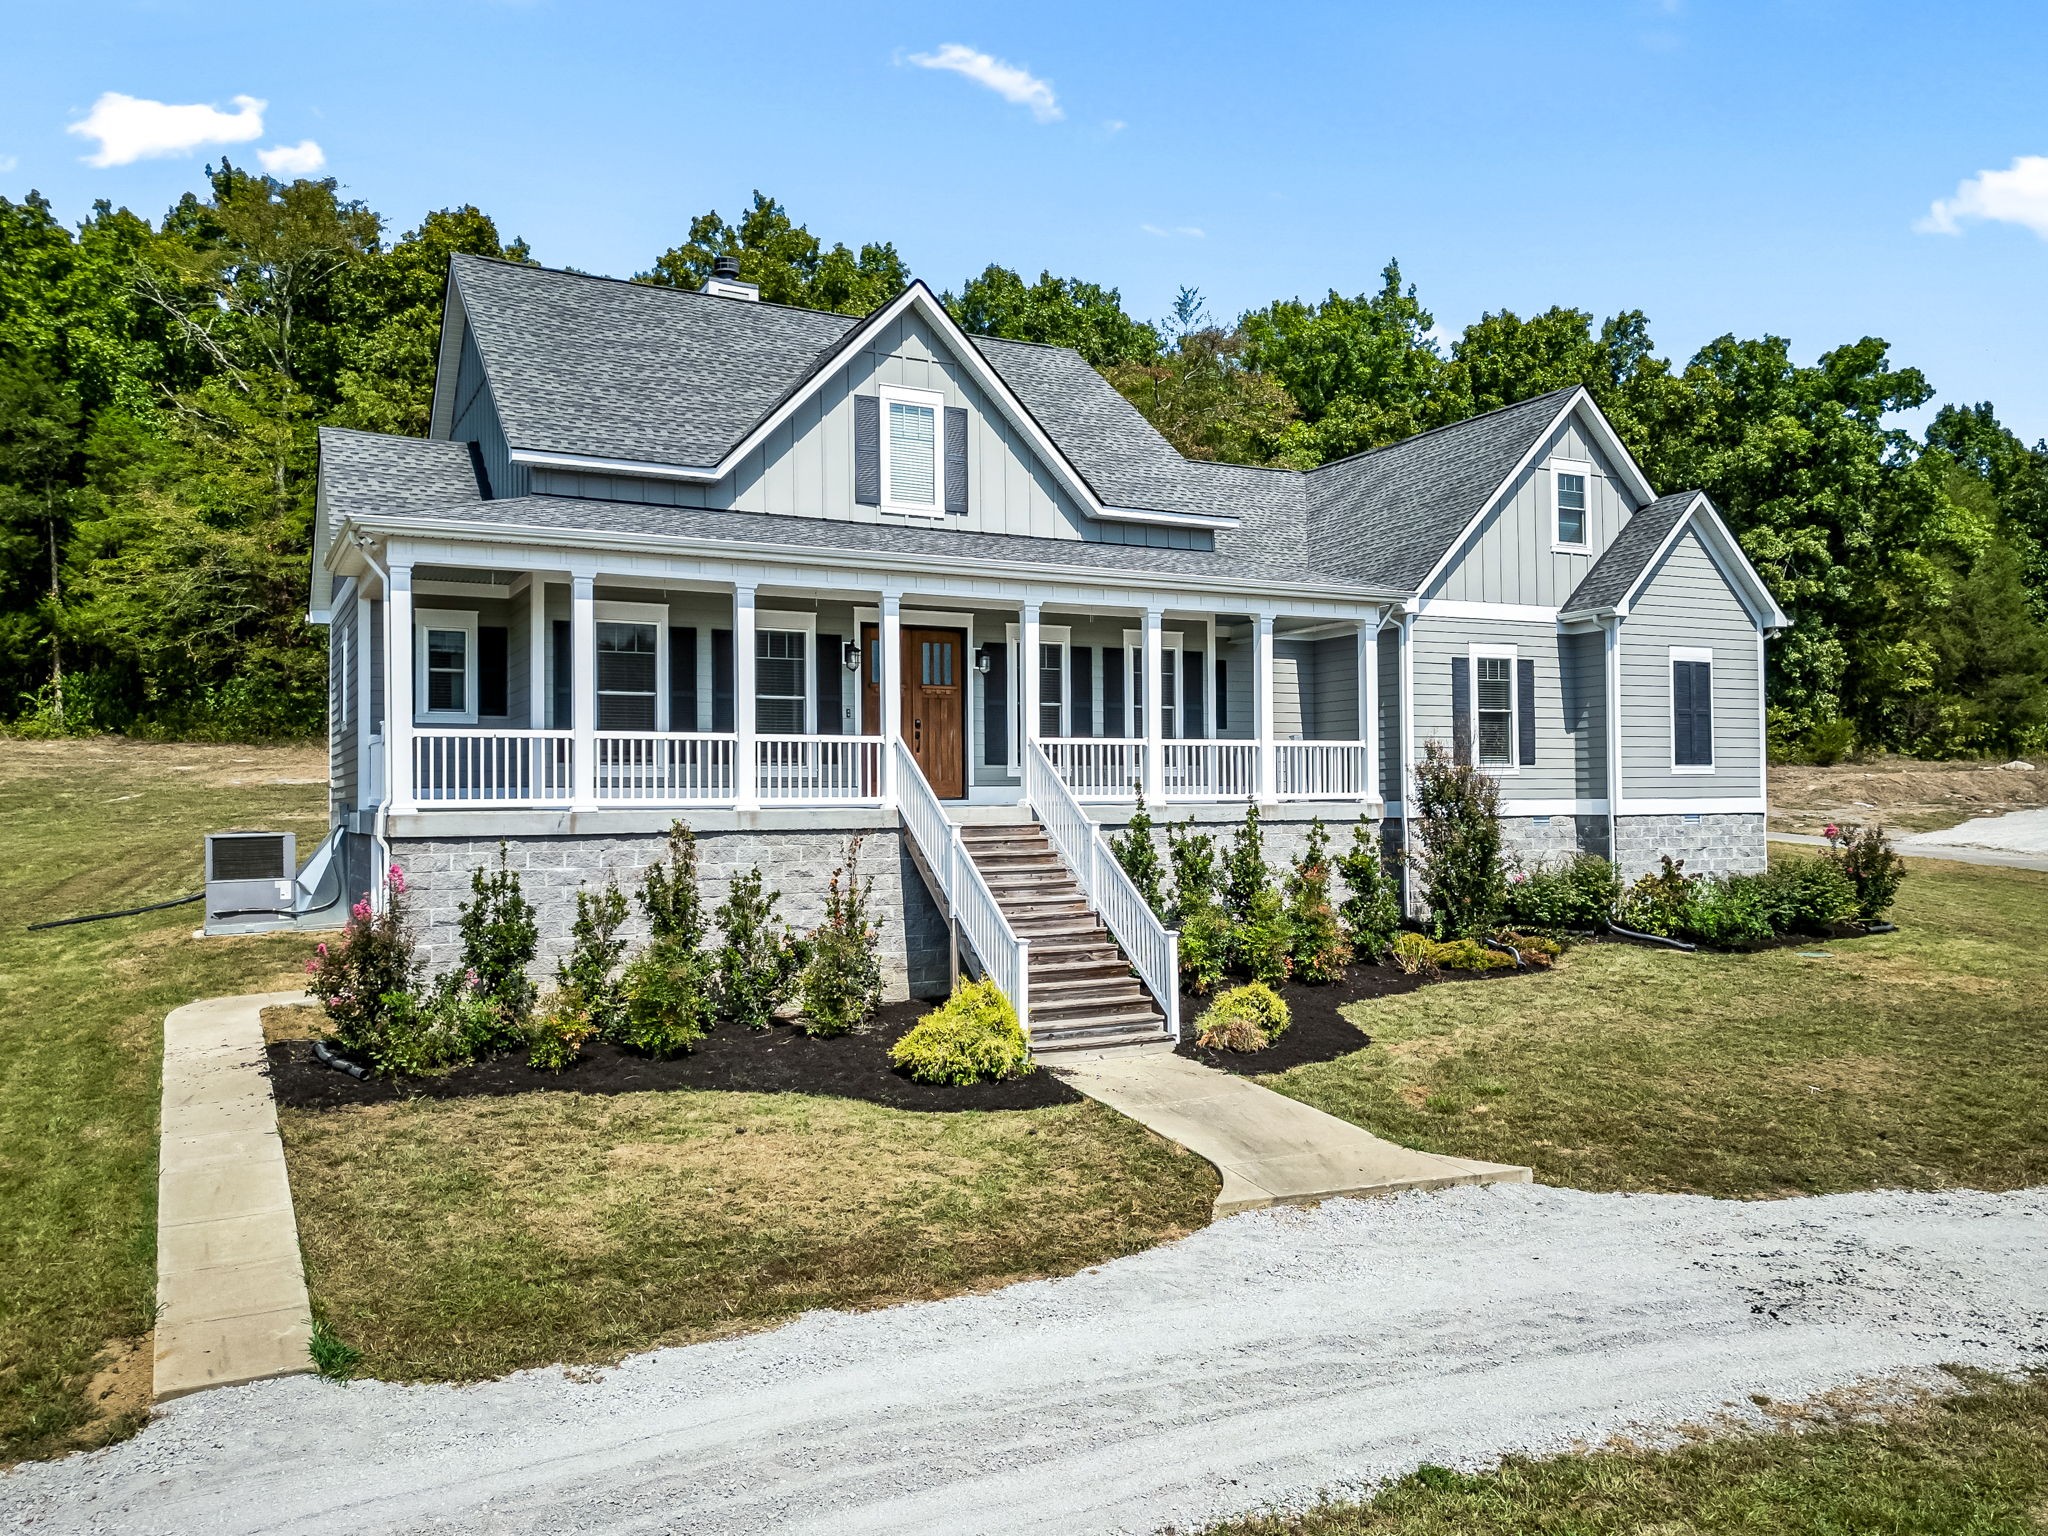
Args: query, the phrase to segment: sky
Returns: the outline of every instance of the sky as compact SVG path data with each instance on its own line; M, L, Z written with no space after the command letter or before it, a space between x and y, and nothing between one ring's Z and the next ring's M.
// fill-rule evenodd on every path
M0 98L0 195L40 190L71 221L102 197L156 218L221 155L283 175L330 174L402 232L432 208L474 202L546 263L623 276L645 269L707 208L735 217L758 187L829 243L892 240L916 274L944 290L994 261L1032 276L1042 269L1113 285L1141 319L1162 315L1185 283L1222 319L1276 298L1370 291L1394 258L1448 337L1488 310L1645 310L1660 351L1681 361L1720 333L1785 335L1800 361L1865 335L1880 335L1948 401L1988 400L2027 441L2048 437L2048 40L2038 1L1927 6L1816 1L1592 0L1577 4L1140 4L717 6L518 0L278 5L0 1L10 86Z

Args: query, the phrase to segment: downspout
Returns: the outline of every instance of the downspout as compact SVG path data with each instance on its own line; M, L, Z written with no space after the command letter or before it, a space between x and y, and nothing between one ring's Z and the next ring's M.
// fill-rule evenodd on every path
M1414 747L1415 707L1413 629L1419 599L1408 599L1403 605L1400 622L1400 711L1399 756L1403 867L1402 891L1404 915L1417 916L1414 883L1407 876L1408 861L1414 845L1412 832L1414 821Z
M1604 628L1604 672L1606 703L1606 740L1609 840L1609 862L1618 875L1620 870L1618 827L1623 795L1623 782L1620 740L1620 635L1622 616L1618 611L1608 619Z
M386 901L386 880L382 877L392 863L387 834L387 810L392 789L393 771L389 748L390 732L386 729L381 749L385 757L383 791L373 811L373 868L371 872L369 898L374 912L383 913ZM375 572L384 595L384 620L387 630L390 622L389 581L388 573L372 555L368 541L358 536L357 549L365 563ZM384 646L386 670L385 706L388 720L390 704L389 660L392 647L387 633ZM370 654L360 656L359 664L367 670L371 661ZM367 732L369 721L359 721L358 729Z

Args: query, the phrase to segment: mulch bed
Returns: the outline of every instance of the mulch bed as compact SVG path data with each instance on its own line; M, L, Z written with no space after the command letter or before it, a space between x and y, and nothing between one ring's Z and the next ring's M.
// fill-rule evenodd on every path
M1181 1013L1185 1038L1176 1053L1218 1069L1246 1076L1270 1075L1303 1065L1330 1060L1361 1050L1371 1043L1371 1036L1344 1017L1340 1011L1346 1004L1408 993L1427 985L1478 983L1517 975L1511 967L1481 972L1446 972L1439 980L1406 974L1391 964L1353 966L1331 983L1313 986L1289 981L1276 989L1290 1010L1291 1024L1275 1043L1262 1051L1244 1053L1206 1049L1194 1044L1194 1022L1212 999L1181 996Z
M416 1098L500 1097L540 1090L606 1094L681 1089L803 1093L862 1100L898 1109L936 1112L1031 1109L1077 1101L1082 1095L1041 1068L1022 1078L960 1087L916 1083L890 1065L888 1050L933 1004L905 1002L885 1005L863 1029L837 1038L814 1039L785 1024L761 1032L721 1025L689 1054L666 1062L650 1059L603 1042L590 1042L576 1062L559 1073L534 1070L517 1054L494 1057L437 1077L396 1082L380 1079L359 1080L316 1061L310 1040L276 1042L267 1047L273 1091L280 1106L319 1110Z

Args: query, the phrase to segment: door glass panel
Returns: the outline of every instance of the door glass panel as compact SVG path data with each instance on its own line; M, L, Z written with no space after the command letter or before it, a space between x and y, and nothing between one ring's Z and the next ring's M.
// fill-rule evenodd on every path
M468 708L466 696L466 653L467 635L465 631L429 629L426 634L427 678L427 707L430 712L464 713Z
M596 624L597 702L597 728L602 730L651 731L657 728L657 626L651 623L601 621Z
M756 730L765 734L803 734L806 720L806 635L800 631L759 630L756 639Z

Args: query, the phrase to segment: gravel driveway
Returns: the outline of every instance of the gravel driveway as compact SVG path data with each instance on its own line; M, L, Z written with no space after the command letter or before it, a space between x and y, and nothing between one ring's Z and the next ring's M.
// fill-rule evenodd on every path
M1151 1531L1344 1489L1429 1461L1477 1466L1507 1451L1549 1452L1625 1429L1696 1422L1760 1393L1792 1400L1848 1380L1960 1362L2004 1368L2048 1362L2048 1192L1859 1195L1750 1204L1510 1186L1242 1214L1175 1244L1062 1280L863 1314L815 1314L771 1333L645 1355L590 1380L542 1370L467 1389L285 1380L183 1398L129 1443L0 1478L0 1524L37 1532L1021 1532Z

